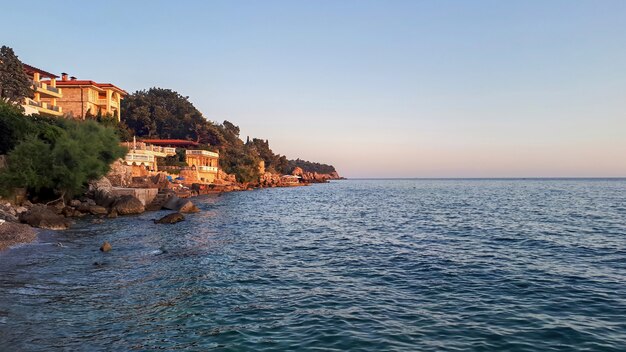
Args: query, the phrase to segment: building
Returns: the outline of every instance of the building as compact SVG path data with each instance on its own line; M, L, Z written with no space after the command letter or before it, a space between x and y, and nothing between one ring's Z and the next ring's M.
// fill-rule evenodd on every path
M52 116L63 116L63 109L57 104L59 100L63 98L62 90L56 86L58 76L51 73L26 64L23 64L25 74L33 81L34 98L26 98L22 105L24 108L26 115L38 114ZM47 82L42 81L43 78L48 78Z
M61 98L57 100L59 106L63 109L64 113L73 117L83 119L89 115L94 116L100 113L104 115L109 114L113 116L120 122L120 111L121 101L128 93L115 85L108 83L99 83L89 80L79 80L74 77L68 78L67 73L62 73L61 80L55 81L56 87L63 89L63 94Z
M199 183L213 183L217 177L218 173L219 157L218 153L205 150L188 150L186 152L186 161L187 165L196 170L197 176L196 176Z
M152 145L141 142L126 142L121 144L130 150L124 158L124 164L131 166L133 176L144 176L152 172L158 172L158 167L157 158L163 158L176 155L176 148L164 147Z
M180 167L176 166L164 167L165 170L177 170L185 184L201 183L206 184L214 183L217 178L219 170L219 154L208 150L190 149L199 147L199 143L191 141L175 139L145 139L141 142L157 146L175 148L186 148L185 155L185 161L188 167Z

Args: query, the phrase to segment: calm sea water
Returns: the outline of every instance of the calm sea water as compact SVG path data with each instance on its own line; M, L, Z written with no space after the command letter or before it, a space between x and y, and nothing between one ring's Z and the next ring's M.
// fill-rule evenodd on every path
M189 215L185 222L174 225L154 225L150 220L167 212L151 213L91 225L87 219L68 232L44 233L38 242L0 253L0 351L131 351L135 350L306 351L626 351L626 180L352 180L300 188L259 190L195 199L203 213ZM104 254L97 250L104 240L110 241L114 251Z

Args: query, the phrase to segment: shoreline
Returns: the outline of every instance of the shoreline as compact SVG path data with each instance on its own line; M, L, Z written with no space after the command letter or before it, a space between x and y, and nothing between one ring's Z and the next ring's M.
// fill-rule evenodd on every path
M155 212L165 210L170 211L166 216L178 213L195 213L200 211L190 199L202 196L212 196L221 197L224 193L250 191L258 189L303 187L318 183L328 183L332 180L345 180L345 178L334 178L319 182L263 185L259 184L253 186L242 184L224 186L216 188L229 188L218 190L214 187L186 193L178 193L174 190L166 189L158 189L159 194L169 194L159 208L152 204L143 204L141 212L139 207L134 211L122 214L116 211L115 205L111 205L109 210L96 202L98 190L92 196L87 196L88 192L80 198L85 201L73 200L61 208L57 204L53 205L33 204L27 201L17 207L4 199L0 204L0 254L10 250L15 247L32 243L38 239L42 231L50 230L55 232L66 230L76 223L76 219L88 218L92 224L102 223L107 220L123 216L139 215L148 212ZM48 219L37 226L28 223L28 219L25 220L26 215L34 209L42 209L45 207L47 213L41 217ZM177 205L165 207L166 202L178 204ZM1 218L13 216L9 221ZM56 213L54 218L50 212ZM126 197L121 195L118 199ZM133 188L139 190L143 188Z

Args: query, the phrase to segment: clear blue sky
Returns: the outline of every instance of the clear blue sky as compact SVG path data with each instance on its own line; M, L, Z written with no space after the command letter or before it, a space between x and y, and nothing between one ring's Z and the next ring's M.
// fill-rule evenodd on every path
M524 176L626 176L626 1L345 1L224 1L30 1L27 6L16 1L2 3L0 43L13 47L24 62L57 73L64 71L81 78L114 83L130 92L155 86L174 89L187 96L209 120L229 120L241 126L243 139L247 135L269 139L274 152L333 164L348 177L489 177Z

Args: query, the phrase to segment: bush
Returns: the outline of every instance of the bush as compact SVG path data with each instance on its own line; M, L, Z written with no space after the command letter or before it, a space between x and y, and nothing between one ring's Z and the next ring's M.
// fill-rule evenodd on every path
M13 120L14 115L4 115L0 113L0 121L9 121L15 124L8 130L2 132L12 137L11 142L5 143L4 148L10 148L7 158L7 167L0 172L0 191L6 195L14 188L27 188L32 197L43 198L51 194L62 197L71 197L81 193L88 182L100 178L108 172L111 163L126 154L125 148L121 147L115 130L103 126L93 121L81 121L58 119L41 119L22 116L23 121Z

